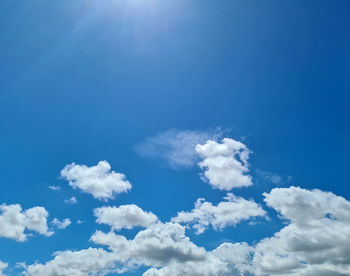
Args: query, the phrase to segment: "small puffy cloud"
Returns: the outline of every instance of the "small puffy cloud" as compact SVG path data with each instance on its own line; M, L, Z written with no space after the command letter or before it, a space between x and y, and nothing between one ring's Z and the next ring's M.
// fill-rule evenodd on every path
M58 191L62 188L59 186L48 186L48 188L54 191Z
M3 270L4 270L8 267L8 263L7 263L0 261L0 276L5 276L5 274L3 274Z
M148 138L143 142L136 146L136 151L142 156L167 162L169 166L175 169L188 168L193 167L198 161L198 155L195 150L195 145L204 143L208 140L218 140L222 135L223 131L219 129L212 131L182 130L177 130L173 129L161 133L153 137Z
M14 204L10 205L2 204L0 207L0 237L12 239L19 241L25 241L27 238L27 231L30 230L39 233L39 234L49 236L54 233L48 231L47 221L48 213L46 209L42 207L34 207L26 210L22 210L22 207L18 204Z
M204 170L203 179L209 182L209 184L215 188L222 190L230 190L239 187L244 187L252 185L252 179L250 175L246 175L249 171L248 162L250 151L243 143L229 138L224 138L221 144L215 141L209 140L204 144L200 144L196 145L195 149L202 159L202 161L198 163L199 167Z
M77 202L76 198L74 197L69 198L71 199L67 199L63 201L67 204L76 204Z
M137 206L133 204L129 205L122 205L118 207L110 207L104 206L106 207L96 208L94 211L94 215L97 217L96 222L106 224L111 226L115 230L119 230L124 228L129 229L139 226L143 227L147 227L157 222L158 218L151 212L146 212Z
M71 223L70 219L67 218L63 220L59 220L56 218L54 218L51 222L51 224L58 228L59 229L64 229L70 225Z
M350 202L339 196L337 196L332 193L319 190L307 190L297 187L292 187L288 188L275 188L269 193L264 193L266 204L276 210L289 224L276 233L271 237L265 239L258 243L255 250L254 259L255 272L259 275L325 275L350 275Z
M266 212L256 203L250 200L246 200L240 197L235 196L231 193L229 193L224 198L226 201L221 202L216 206L202 198L198 199L195 204L195 208L189 212L178 212L177 217L171 219L173 222L184 223L196 229L197 234L201 234L211 225L216 230L220 230L228 226L234 226L244 220L261 216L265 216Z
M130 183L126 178L125 174L117 173L111 170L111 165L106 161L100 161L96 166L88 167L84 165L77 165L73 163L64 167L64 168L61 172L61 176L68 181L70 186L81 189L83 192L91 194L95 198L100 200L104 200L113 199L115 195L120 193L129 191L132 187Z

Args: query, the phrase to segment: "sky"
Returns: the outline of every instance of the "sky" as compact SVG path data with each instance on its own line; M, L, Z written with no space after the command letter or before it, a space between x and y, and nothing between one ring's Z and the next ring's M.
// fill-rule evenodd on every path
M59 0L50 1L28 0L1 0L0 8L0 275L60 276L127 275L161 276L166 275L212 276L217 275L350 275L350 191L348 187L348 157L350 153L350 113L349 109L350 37L349 1L195 0Z

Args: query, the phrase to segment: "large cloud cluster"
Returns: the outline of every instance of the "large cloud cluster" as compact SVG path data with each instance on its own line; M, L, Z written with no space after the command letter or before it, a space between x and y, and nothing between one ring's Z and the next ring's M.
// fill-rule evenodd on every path
M324 192L320 190L307 190L297 187L279 188L274 189L269 193L264 194L267 205L273 208L284 218L290 223L280 231L275 233L273 237L262 240L256 247L254 258L254 262L257 274L296 275L350 275L350 202L341 197L329 192Z

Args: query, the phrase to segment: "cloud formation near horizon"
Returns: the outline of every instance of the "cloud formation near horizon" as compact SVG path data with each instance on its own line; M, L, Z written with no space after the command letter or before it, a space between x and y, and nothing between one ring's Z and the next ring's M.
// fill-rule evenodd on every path
M186 275L190 276L195 275L213 276L218 275L316 275L348 275L350 270L349 250L350 246L350 202L332 193L315 190L308 190L293 186L288 188L275 188L269 193L264 193L266 204L287 220L287 225L270 237L261 240L255 245L249 245L245 243L223 243L213 250L209 251L193 243L185 232L185 227L175 222L150 224L145 230L139 231L133 239L127 239L122 235L118 235L113 232L106 233L98 230L90 238L97 245L108 247L108 251L101 248L90 248L78 251L65 251L55 253L53 259L45 264L37 263L26 267L27 273L32 276L71 275L96 275L111 272L116 272L120 273L130 271L142 266L150 268L144 272L144 276ZM141 222L145 212L140 211L139 216ZM126 209L132 213L133 209Z
M264 200L259 204L252 199L248 200L232 193L226 193L221 200L215 204L202 198L198 198L192 210L178 212L175 217L162 220L154 211L146 211L134 204L96 207L92 210L97 223L110 226L107 231L94 228L90 237L91 247L79 250L66 250L53 253L52 259L44 263L36 262L28 265L23 264L24 274L30 276L97 276L112 273L123 274L141 268L144 276L227 276L236 275L251 276L278 275L307 276L330 275L350 275L350 201L334 194L316 189L310 190L293 186L286 188L274 188L262 194ZM243 143L230 138L225 138L220 142L210 140L194 145L195 152L200 159L198 165L204 171L203 176L210 185L219 192L252 185L248 162L251 151ZM95 166L69 164L62 170L61 176L68 180L70 185L92 195L95 199L104 200L114 198L115 194L128 191L132 186L123 174L114 172L107 161L101 161ZM186 231L193 228L198 235L211 230L220 231L227 227L235 227L238 223L246 222L254 228L256 220L260 218L265 224L270 223L269 209L277 213L279 218L283 223L280 229L273 234L252 243L244 242L223 242L215 248L208 249L194 242ZM18 204L7 205L0 205L0 237L24 242L33 231L46 236L53 234L47 223L49 212L43 207L35 207L25 210ZM54 218L49 224L56 229L64 229L72 223L69 218L61 220ZM0 276L8 265L0 260ZM133 228L129 237L123 234ZM280 179L275 178L275 184L280 183ZM276 177L271 172L268 176Z

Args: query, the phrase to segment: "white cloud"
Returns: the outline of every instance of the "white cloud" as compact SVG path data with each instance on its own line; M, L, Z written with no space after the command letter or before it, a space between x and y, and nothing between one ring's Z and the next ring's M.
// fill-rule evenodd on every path
M37 263L26 267L26 271L28 275L35 276L78 276L99 275L103 275L109 271L109 270L114 268L115 262L114 255L102 249L88 248L88 249L77 251L70 251L56 252L53 259L44 264Z
M69 181L69 185L74 188L78 188L87 193L91 194L95 198L101 200L113 199L115 194L126 192L132 188L131 184L126 178L124 174L118 173L111 171L111 165L106 161L100 161L96 166L88 167L84 165L77 165L74 163L66 166L61 172L62 177Z
M185 231L184 227L176 223L157 223L144 230L140 231L135 237L134 239L130 240L121 235L117 235L113 232L105 233L98 231L90 238L97 244L108 246L111 251L118 253L119 260L124 262L132 260L131 263L134 264L150 266L162 266L174 262L180 262L202 260L206 259L206 252L204 248L198 247L190 241L188 237L185 236Z
M85 250L57 252L52 260L44 264L35 264L25 267L29 276L62 276L103 275L110 272L121 273L138 268L140 266L150 267L143 276L161 276L170 275L174 276L259 275L294 275L309 276L350 275L350 202L334 194L317 190L307 190L295 187L274 189L269 193L264 193L266 204L275 209L288 224L271 237L263 239L254 246L250 246L246 243L223 243L212 251L208 251L192 242L185 234L185 227L175 222L165 223L158 222L137 233L133 239L129 239L112 231L107 233L97 231L91 236L91 241L98 245L107 247L109 249L91 248ZM238 208L237 213L244 212L251 207L248 203L255 203L228 194L225 202L221 202L215 206L208 202L202 201L193 211L186 214L198 224L210 225L199 221L206 215L210 216L220 214L223 208L220 204L241 201L249 207ZM108 224L117 229L141 224L138 219L140 215L136 215L134 220L125 219L133 209L143 217L147 213L140 209L133 207L126 211L115 207L107 210L117 214L116 220L103 206L100 210L101 218ZM224 224L229 225L226 217L218 221L209 222L219 228ZM259 212L265 212L259 207ZM228 208L228 214L233 210ZM122 218L114 225L118 218ZM202 207L206 204L207 208Z
M350 202L341 197L328 192L324 192L320 190L307 190L296 187L278 188L274 189L269 193L264 194L267 205L273 208L281 214L289 223L287 226L270 238L266 238L257 244L254 258L255 272L259 275L265 274L278 275L350 275Z
M59 186L48 186L48 188L54 191L58 191L62 188Z
M197 152L203 160L198 163L199 167L204 170L203 179L215 188L222 190L230 190L239 187L244 187L252 185L251 176L245 173L249 173L248 162L250 151L243 143L229 138L224 138L221 143L210 140L203 144L198 144L195 148Z
M5 274L3 274L3 270L5 270L8 266L8 264L1 261L0 262L0 276L5 276Z
M21 206L18 204L14 204L10 205L2 204L0 207L0 237L12 239L19 241L25 241L27 238L27 231L29 230L34 231L42 235L50 236L54 233L48 231L47 221L48 213L46 209L42 207L34 207L23 211Z
M51 225L52 224L59 229L64 229L70 225L71 223L70 219L66 218L67 219L61 220L61 221L56 218L55 218L51 221Z
M198 144L204 143L208 140L218 140L222 135L223 131L219 129L212 131L181 130L173 129L161 133L153 137L147 139L142 143L138 144L136 147L136 151L141 155L149 158L163 160L168 163L171 167L176 169L193 167L198 161L198 155L195 150L195 146Z
M115 230L119 230L123 228L130 229L139 226L143 227L147 227L157 222L158 218L151 212L146 212L137 206L133 204L129 205L122 205L118 207L110 207L104 206L106 207L97 208L94 210L94 214L97 218L96 222L106 224L111 226Z
M198 199L195 204L195 208L189 212L178 212L178 216L172 219L173 222L184 223L193 227L197 232L197 234L201 234L211 225L216 230L220 230L228 226L234 226L244 220L259 216L265 216L266 212L257 204L253 201L249 201L233 195L232 193L228 193L224 198L226 201L221 202L216 206L202 198Z
M74 197L69 198L71 199L67 199L63 201L67 204L76 204L77 202L76 198Z

